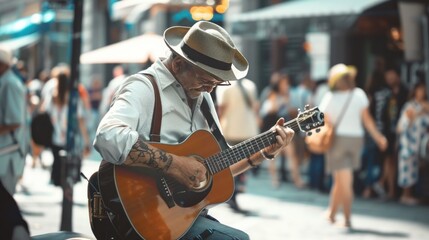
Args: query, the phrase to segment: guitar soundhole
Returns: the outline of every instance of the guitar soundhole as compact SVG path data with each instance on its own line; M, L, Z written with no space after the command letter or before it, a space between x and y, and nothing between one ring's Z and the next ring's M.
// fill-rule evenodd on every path
M181 185L177 186L179 185L177 183L173 184L175 186L170 188L174 201L178 206L183 207L191 207L197 204L203 200L211 190L212 186L212 178L208 178L204 183L201 183L201 186L196 189L195 190L195 191L188 190L185 186Z

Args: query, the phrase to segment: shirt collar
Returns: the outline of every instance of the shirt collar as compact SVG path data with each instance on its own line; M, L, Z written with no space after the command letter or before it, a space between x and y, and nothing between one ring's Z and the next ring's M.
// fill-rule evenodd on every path
M166 59L164 58L159 58L155 61L154 65L154 69L159 80L158 81L162 90L174 84L180 84L171 73L163 63L162 60ZM204 94L209 94L205 92L203 92L198 98L196 103L198 108L199 108L203 99Z
M154 65L154 69L156 73L161 89L163 90L173 84L177 82L178 83L174 76L171 73L163 63L162 60L164 60L163 58L159 58L155 61Z

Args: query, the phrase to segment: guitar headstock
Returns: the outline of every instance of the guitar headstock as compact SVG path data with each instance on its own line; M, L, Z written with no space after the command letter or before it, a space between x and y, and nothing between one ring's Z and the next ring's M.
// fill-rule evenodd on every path
M309 137L312 133L311 130L316 129L315 131L318 132L320 131L320 126L321 128L324 124L324 114L316 107L310 108L309 104L304 107L304 112L299 109L298 110L298 115L296 119L298 126L300 131L305 132L306 132Z

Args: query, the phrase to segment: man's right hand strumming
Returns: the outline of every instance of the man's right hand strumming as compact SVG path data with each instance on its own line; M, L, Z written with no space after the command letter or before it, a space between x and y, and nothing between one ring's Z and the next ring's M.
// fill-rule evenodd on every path
M190 157L174 156L172 163L166 174L172 177L182 184L190 189L197 188L200 186L200 183L206 181L206 169L204 165L199 161L196 158Z

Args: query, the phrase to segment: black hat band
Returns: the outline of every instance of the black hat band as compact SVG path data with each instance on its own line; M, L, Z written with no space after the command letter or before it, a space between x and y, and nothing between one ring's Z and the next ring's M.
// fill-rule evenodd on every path
M229 63L223 62L201 53L195 50L190 47L185 43L184 43L181 48L184 53L192 60L196 62L199 62L214 68L221 70L231 70L231 65L233 64Z

